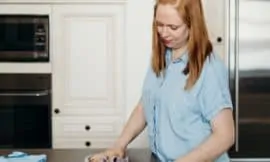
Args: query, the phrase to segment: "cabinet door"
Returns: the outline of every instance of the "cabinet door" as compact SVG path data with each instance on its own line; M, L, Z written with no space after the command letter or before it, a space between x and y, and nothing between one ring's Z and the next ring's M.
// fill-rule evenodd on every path
M123 82L124 64L123 55L124 9L122 4L98 5L57 5L53 6L52 17L52 35L53 75L53 112L55 116L68 115L122 115L123 111Z
M225 35L226 27L225 28L226 22L226 9L227 4L226 0L202 0L206 22L208 29L209 35L212 42L212 43L217 44L223 44L223 43L225 39Z

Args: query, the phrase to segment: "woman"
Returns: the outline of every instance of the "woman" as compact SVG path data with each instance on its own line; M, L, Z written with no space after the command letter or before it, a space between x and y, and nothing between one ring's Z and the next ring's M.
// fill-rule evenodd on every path
M101 158L105 157L109 158L117 156L123 157L128 144L147 127L149 135L150 147L153 153L160 161L169 162L173 161L176 162L229 162L229 158L226 152L234 144L234 129L231 100L228 86L226 69L221 59L212 52L212 46L209 39L204 19L201 2L200 0L158 0L155 6L153 26L153 50L151 66L146 76L141 99L132 114L121 135L118 139L113 147L103 152L92 157L89 161L97 161Z

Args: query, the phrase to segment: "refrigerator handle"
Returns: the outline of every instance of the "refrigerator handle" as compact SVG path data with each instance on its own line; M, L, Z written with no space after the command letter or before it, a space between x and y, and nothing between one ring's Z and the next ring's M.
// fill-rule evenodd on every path
M228 57L229 77L230 88L234 107L235 130L235 151L238 152L239 150L239 30L239 0L230 0L229 3L229 19L228 23L229 25L229 29L228 34L229 32L228 46L229 52Z
M235 148L237 153L239 150L239 0L236 0L235 12L236 12L235 32L235 104L236 114L235 112L236 120L236 148Z

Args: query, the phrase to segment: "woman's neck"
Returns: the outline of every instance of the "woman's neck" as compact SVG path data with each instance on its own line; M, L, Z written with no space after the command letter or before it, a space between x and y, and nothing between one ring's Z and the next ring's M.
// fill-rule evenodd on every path
M172 60L175 60L179 58L186 52L187 48L186 44L185 46L179 47L181 48L172 49Z

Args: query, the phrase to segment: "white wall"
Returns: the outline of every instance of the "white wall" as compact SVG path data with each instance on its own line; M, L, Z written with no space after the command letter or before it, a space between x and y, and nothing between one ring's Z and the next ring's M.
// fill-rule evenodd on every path
M127 4L126 15L126 23L127 27L126 36L126 68L127 66L126 73L126 100L127 120L130 115L140 97L141 93L142 86L146 71L149 65L151 52L151 41L152 35L151 31L152 27L153 5L154 4L152 0L129 0ZM147 146L146 139L146 134L145 132L131 144L131 146L138 147L143 147Z

